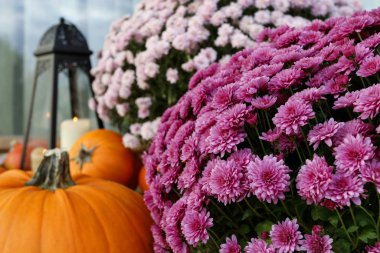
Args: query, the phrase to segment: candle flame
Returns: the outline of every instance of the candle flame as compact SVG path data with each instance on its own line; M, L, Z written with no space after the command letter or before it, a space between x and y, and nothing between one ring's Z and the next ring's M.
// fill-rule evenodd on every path
M74 116L76 117L73 117L73 121L76 122L78 121L78 117Z

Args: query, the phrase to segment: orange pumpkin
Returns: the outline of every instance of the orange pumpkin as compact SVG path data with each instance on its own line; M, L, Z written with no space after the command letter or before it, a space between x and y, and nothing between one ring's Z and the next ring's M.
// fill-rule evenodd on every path
M139 177L139 187L143 192L149 189L149 186L146 181L145 177L146 173L146 169L145 166L140 170Z
M83 174L113 181L135 188L137 184L134 178L138 178L139 161L135 157L134 153L130 150L124 147L121 135L110 130L94 130L82 136L73 146L70 151L71 162L70 163L72 175Z
M26 172L19 170L13 170L3 173L0 178L0 221L1 219L0 233L6 235L0 237L0 252L7 253L68 253L88 253L99 252L116 253L135 252L144 253L153 252L152 239L150 228L152 222L148 211L144 204L141 195L117 183L80 175L73 179L70 177L68 153L57 150L47 152L45 157L32 179Z
M6 171L8 170L4 167L0 165L0 174Z
M21 163L23 147L23 144L19 142L15 142L11 144L11 147L9 152L8 152L4 161L4 167L10 170L21 169ZM26 154L24 170L31 170L31 159L30 155L33 150L38 147L48 148L47 147L47 143L43 141L35 140L29 142L27 147Z

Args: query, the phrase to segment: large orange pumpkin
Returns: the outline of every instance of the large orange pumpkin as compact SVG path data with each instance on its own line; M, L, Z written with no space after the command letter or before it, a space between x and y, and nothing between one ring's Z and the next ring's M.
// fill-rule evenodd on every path
M4 167L0 165L0 174L6 171L8 170Z
M95 130L88 133L81 137L73 146L70 151L71 162L70 163L72 175L82 174L114 181L130 187L134 189L137 185L138 171L140 163L132 151L124 147L121 135L110 130Z
M9 152L8 152L4 161L4 165L7 169L12 170L17 169L21 169L21 163L23 147L23 144L19 142L15 142L11 144L11 147ZM35 141L30 141L27 146L24 170L31 170L31 159L30 155L33 150L38 147L40 147L47 148L47 144L45 141L33 140Z
M145 166L140 170L139 175L139 187L143 192L149 189L149 186L146 181L145 177L146 173L146 169Z
M13 170L3 173L0 178L0 234L5 235L0 237L0 253L80 253L133 253L137 252L142 253L153 252L152 237L150 232L151 220L149 213L144 204L142 197L137 193L117 183L80 175L73 180L70 176L69 167L68 153L55 150L47 152L45 157L32 179L25 171Z

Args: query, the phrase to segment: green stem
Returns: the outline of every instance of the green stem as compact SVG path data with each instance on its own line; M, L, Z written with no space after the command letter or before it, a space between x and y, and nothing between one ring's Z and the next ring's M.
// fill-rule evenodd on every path
M355 216L351 206L349 208L352 219L355 226L357 227L357 224ZM354 249L356 249L358 242L358 232L356 229L356 236L355 245Z
M367 88L366 87L365 83L362 77L360 77L361 82L363 86L363 88Z
M262 202L263 205L269 214L270 213L275 219L275 221L279 221L278 217L276 216L266 204L265 202Z
M283 200L280 201L285 210L285 211L289 217L290 218L294 218L291 216L293 216L288 209Z
M376 223L376 222L372 215L364 208L360 205L358 207L367 214L367 215L371 220L373 224L375 227L378 239L380 239L379 234L379 228L378 224L380 224L380 223Z
M264 217L258 213L255 208L252 207L249 202L245 197L244 200L253 213L257 216L261 218Z
M336 212L340 221L345 232L347 237L351 243L353 246L354 244L347 230L345 225L339 212L339 211L336 210Z
M219 238L218 237L211 229L208 229L209 234L210 232L210 237L211 239L215 245L216 249L220 248L219 247L219 243L217 243L215 238Z
M254 127L256 132L258 136L259 141L263 151L264 155L266 155L266 153L262 140L259 138L260 134L256 126Z

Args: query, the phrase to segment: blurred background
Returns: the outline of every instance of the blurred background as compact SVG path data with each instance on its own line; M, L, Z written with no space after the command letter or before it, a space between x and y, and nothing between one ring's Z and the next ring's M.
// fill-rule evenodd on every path
M82 32L85 36L90 48L94 53L92 56L92 63L94 66L96 53L102 48L104 37L107 32L112 21L127 14L131 14L138 0L67 0L63 2L58 0L20 0L14 1L4 0L0 0L0 114L0 141L2 136L7 136L22 135L26 122L31 94L31 90L35 68L35 58L33 54L43 33L51 26L58 23L60 17L64 17L68 21L73 22ZM380 6L380 0L363 0L364 9L371 9Z

